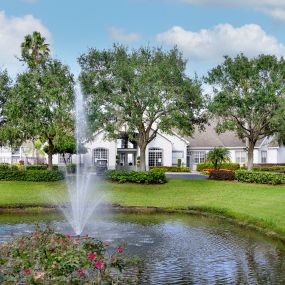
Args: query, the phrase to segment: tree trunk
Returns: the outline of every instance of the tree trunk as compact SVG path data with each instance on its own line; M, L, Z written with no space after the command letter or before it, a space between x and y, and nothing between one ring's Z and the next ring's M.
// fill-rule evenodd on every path
M140 151L140 170L145 171L146 169L146 146L148 145L144 144L141 144L143 145L139 145Z
M54 147L52 139L48 139L48 170L52 170L53 164L52 162L53 156Z
M251 141L249 141L248 144L248 158L247 167L249 171L250 169L250 172L253 168L253 156L254 152L255 142Z

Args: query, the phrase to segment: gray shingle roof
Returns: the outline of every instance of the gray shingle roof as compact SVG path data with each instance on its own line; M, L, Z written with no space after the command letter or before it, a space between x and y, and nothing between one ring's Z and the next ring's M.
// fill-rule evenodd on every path
M217 134L215 130L215 125L206 125L204 131L199 131L197 127L194 132L192 137L186 137L186 138L189 143L190 147L204 148L221 147L238 147L245 148L246 146L246 141L238 138L235 133L230 131L226 131L226 132L221 134ZM256 147L260 146L263 140L259 140L256 145Z

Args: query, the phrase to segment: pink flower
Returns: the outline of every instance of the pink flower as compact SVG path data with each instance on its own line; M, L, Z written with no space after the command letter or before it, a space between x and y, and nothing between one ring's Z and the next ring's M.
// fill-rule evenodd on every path
M79 269L78 272L80 276L84 275L83 269Z
M36 272L35 275L35 279L38 280L39 279L43 279L45 275L45 273L43 272Z
M79 238L74 238L74 242L79 242L80 241Z
M27 274L31 274L31 273L30 269L26 269L25 272Z
M123 248L122 247L118 247L117 252L122 253L123 252Z
M97 261L95 265L96 265L96 268L101 269L103 265L103 264L100 260L98 261Z
M89 256L90 261L91 260L94 260L95 256L94 252L93 254L92 252Z
M68 239L72 238L71 237L71 235L67 234L66 237Z

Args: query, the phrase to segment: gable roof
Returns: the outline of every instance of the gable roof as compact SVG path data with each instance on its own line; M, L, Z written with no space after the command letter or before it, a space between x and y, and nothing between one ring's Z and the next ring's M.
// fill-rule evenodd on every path
M206 125L204 131L199 131L199 129L195 127L195 130L192 136L193 137L186 137L186 138L189 143L190 147L204 148L223 147L231 148L232 147L236 148L240 147L241 148L245 148L246 146L246 140L241 140L235 133L231 131L227 131L223 133L219 134L215 131L215 125ZM258 147L262 144L263 140L259 140L256 144L256 147Z

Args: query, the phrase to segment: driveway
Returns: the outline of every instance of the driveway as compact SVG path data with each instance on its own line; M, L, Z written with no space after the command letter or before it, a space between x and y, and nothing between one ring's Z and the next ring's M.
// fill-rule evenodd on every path
M177 178L194 179L208 179L208 176L203 174L197 173L182 173L168 172L167 174L166 172L166 177L169 178Z

